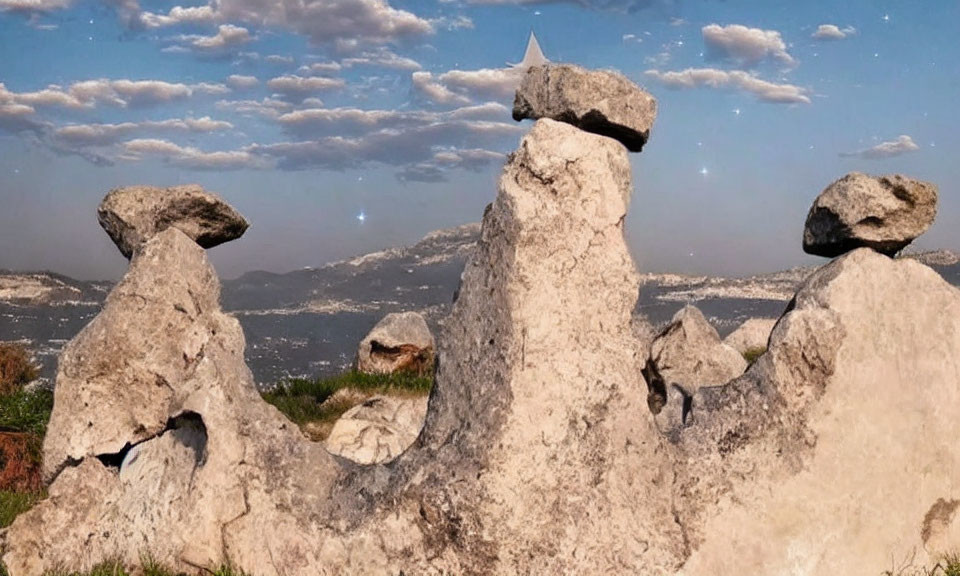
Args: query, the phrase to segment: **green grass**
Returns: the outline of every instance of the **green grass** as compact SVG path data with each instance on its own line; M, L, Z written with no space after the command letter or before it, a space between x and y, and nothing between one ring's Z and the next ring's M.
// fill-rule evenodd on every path
M389 374L367 374L354 371L350 371L334 377L313 379L290 379L280 384L276 389L262 394L265 400L276 407L291 420L302 427L307 424L319 425L320 429L329 428L345 412L354 405L349 402L323 403L337 391L343 389L352 389L368 395L382 394L389 395L426 395L430 390L434 381L429 377L422 377L407 373Z
M751 347L744 351L742 354L745 360L751 365L761 356L766 352L767 348L765 347Z
M29 509L38 501L44 497L44 493L27 493L4 491L0 491L0 528L5 528L9 526L18 515Z
M53 392L44 390L29 391L19 390L7 395L0 395L0 431L6 431L30 433L41 437L45 434L47 425L53 405Z
M59 570L48 572L43 576L130 576L131 572L118 561L109 561L100 564L86 572ZM188 576L188 573L174 571L159 564L148 558L143 558L139 567L144 576ZM243 572L224 566L213 572L211 576L246 576ZM0 576L7 576L6 572L0 566ZM203 571L204 576L211 574L209 572ZM190 574L202 573L198 571Z

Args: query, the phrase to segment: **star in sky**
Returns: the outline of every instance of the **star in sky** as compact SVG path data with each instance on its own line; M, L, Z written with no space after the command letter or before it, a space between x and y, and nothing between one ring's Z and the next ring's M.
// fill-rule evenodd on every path
M700 171L700 174L704 176L706 176L709 174L709 170L705 167L702 167Z
M366 219L366 214L362 211L358 214L357 214L356 218L360 223L364 223Z

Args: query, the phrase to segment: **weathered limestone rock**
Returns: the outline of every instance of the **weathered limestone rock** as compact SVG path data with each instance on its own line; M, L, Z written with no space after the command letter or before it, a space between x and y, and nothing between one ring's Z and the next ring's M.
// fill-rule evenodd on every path
M723 343L738 351L741 355L747 353L748 351L766 349L769 337L778 319L768 318L750 318L723 340Z
M135 186L114 189L104 198L98 209L98 220L127 259L148 240L158 233L170 227L175 227L206 249L240 237L249 226L243 217L216 195L205 191L199 185L187 185L166 188Z
M617 139L632 152L639 152L647 140L657 112L656 100L620 73L609 71L594 71L571 65L550 65L532 66L528 69L516 94L513 109L513 118L518 121L527 118L547 118L571 124L583 130Z
M415 441L422 427L427 408L427 397L415 397L374 396L359 404L345 413L337 420L325 442L327 449L332 453L349 459L361 464L388 462L396 458Z
M366 373L383 373L410 372L422 375L431 374L434 366L435 350L434 339L423 316L416 312L390 313L376 324L359 345L357 356L357 370Z
M644 370L644 375L650 387L648 402L651 410L657 417L658 428L666 434L676 433L678 428L689 423L689 400L701 387L722 385L741 375L747 367L747 362L739 352L721 342L718 334L696 307L689 304L675 314L671 322L653 341L650 348L650 355Z
M771 334L769 351L741 378L725 387L702 389L693 399L694 425L681 431L677 492L679 516L693 550L681 573L691 575L738 574L878 574L911 557L915 566L932 565L939 554L955 549L957 480L960 391L960 292L929 268L910 260L893 260L864 248L847 254L814 274L799 291L792 307Z
M898 175L875 177L855 172L847 175L830 185L818 196L809 212L804 229L803 250L811 254L829 257L835 257L858 247L867 247L891 256L906 246L930 227L936 216L938 193L936 185Z

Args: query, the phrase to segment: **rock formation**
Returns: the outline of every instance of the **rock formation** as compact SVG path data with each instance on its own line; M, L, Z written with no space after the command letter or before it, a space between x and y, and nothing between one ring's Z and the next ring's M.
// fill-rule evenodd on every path
M389 313L377 324L359 344L357 355L357 370L366 373L384 373L409 372L421 375L433 374L435 350L434 339L423 316L416 312Z
M651 344L649 357L643 372L650 389L648 401L651 410L657 417L658 428L666 434L675 433L679 427L688 423L690 398L702 387L722 385L743 374L748 365L741 353L721 342L719 335L695 306L687 305L675 314L670 324L664 328Z
M98 209L98 220L127 259L148 240L158 233L170 227L175 227L206 249L240 237L249 226L242 216L217 196L205 191L198 184L165 188L134 186L114 189L104 198Z
M631 320L639 279L622 234L631 188L627 150L618 141L541 118L506 163L496 199L485 213L480 244L465 270L452 314L444 323L437 374L422 431L413 445L388 465L359 466L310 441L258 395L243 360L243 333L217 306L219 284L202 248L175 226L158 232L134 253L129 270L96 319L67 347L58 377L54 412L44 450L50 496L0 535L0 549L11 576L32 575L67 566L81 570L108 558L136 564L142 553L180 570L213 569L224 563L258 576L333 574L749 574L874 575L888 569L890 560L911 555L918 566L947 551L960 531L956 493L960 392L960 292L918 261L891 259L868 248L853 250L810 276L770 335L768 351L744 375L726 384L700 387L683 402L693 421L665 435L646 401L656 387L641 376L645 356ZM683 331L696 314L688 310L678 321Z
M378 395L367 399L345 413L337 420L324 443L330 452L361 464L371 464L391 461L397 457L415 441L422 427L427 408L427 397L399 397Z
M749 351L756 351L766 349L771 331L775 325L777 320L772 318L750 318L743 323L723 340L723 343L731 347L743 355Z
M656 100L619 73L611 71L593 71L572 65L549 65L529 67L516 94L513 109L514 120L548 118L568 123L587 131L617 139L633 152L639 152L648 139L657 111Z
M937 187L932 184L898 175L875 177L855 172L847 175L830 185L818 196L809 212L804 229L803 248L808 253L833 258L858 247L868 247L891 256L901 250L930 227L935 219L937 207Z

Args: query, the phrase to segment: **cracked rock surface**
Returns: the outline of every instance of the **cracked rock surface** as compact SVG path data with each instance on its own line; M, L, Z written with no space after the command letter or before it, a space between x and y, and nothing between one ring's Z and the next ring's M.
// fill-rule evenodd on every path
M617 139L632 152L640 152L648 138L657 113L656 99L618 72L589 70L570 64L548 64L528 68L515 97L512 116L515 120L547 118L568 123L583 130Z
M891 256L905 247L933 224L937 210L938 190L935 185L898 174L877 177L855 172L847 175L828 186L815 200L809 212L804 229L803 248L807 253L834 258L857 247L868 247Z
M127 259L154 235L170 227L178 229L204 248L210 248L235 239L243 235L249 225L239 213L216 195L205 191L199 185L185 185L166 188L146 186L133 186L114 189L104 198L98 209L98 221Z

